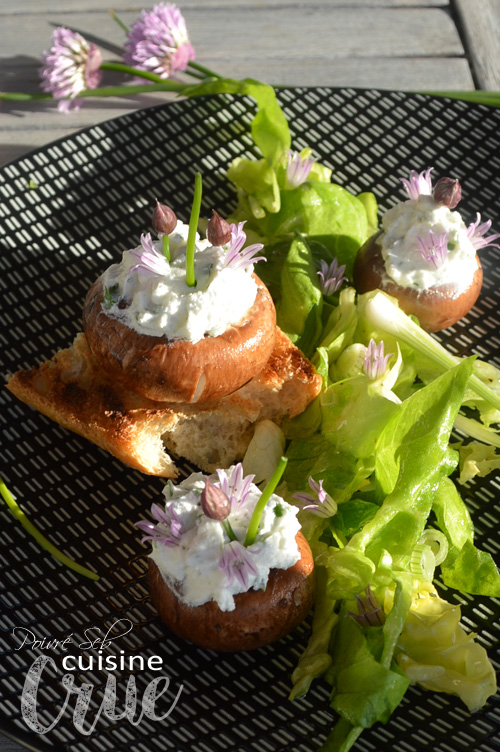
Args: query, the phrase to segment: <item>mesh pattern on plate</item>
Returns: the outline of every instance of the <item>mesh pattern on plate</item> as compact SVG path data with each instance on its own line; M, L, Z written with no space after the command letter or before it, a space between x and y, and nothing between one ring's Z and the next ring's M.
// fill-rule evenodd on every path
M43 750L50 746L74 752L181 750L215 752L219 750L312 752L323 741L335 718L328 705L328 687L318 681L306 698L292 703L287 700L291 672L307 639L307 624L276 645L250 654L223 656L188 645L163 630L150 603L146 580L146 551L133 524L160 495L163 482L129 470L97 448L18 403L4 390L0 393L4 479L29 517L69 556L96 569L102 577L94 584L62 567L35 544L1 506L0 673L1 728ZM186 221L195 171L204 173L204 215L209 216L213 207L223 213L234 205L234 195L224 176L230 160L253 151L247 128L254 110L251 100L219 97L169 104L109 121L47 146L0 170L0 216L2 328L0 332L4 373L37 364L71 341L80 327L81 306L88 286L124 249L136 246L140 233L148 229L155 196L170 204ZM334 180L356 192L374 189L383 211L402 197L399 176L434 165L436 175L456 174L465 188L461 208L467 221L475 219L476 208L500 227L500 110L402 93L324 89L289 89L278 93L294 134L294 148L311 147L320 160L333 167ZM173 713L161 723L144 718L138 726L101 716L91 736L76 732L69 710L47 736L29 733L21 715L20 696L29 666L40 651L16 650L24 633L14 628L31 629L38 639L68 637L83 643L85 627L106 632L119 619L130 619L134 630L118 639L112 651L145 656L161 655L170 684L163 713L183 686ZM471 717L456 699L411 688L390 722L362 734L354 749L411 752L432 748L435 752L499 750L500 707L495 698L484 711ZM460 356L471 352L499 361L499 251L491 248L484 253L485 281L480 301L468 318L441 335L449 348ZM472 482L465 494L473 512L480 545L498 558L500 509L497 478ZM464 622L499 661L500 602L493 600L451 595L463 604ZM39 717L47 725L56 717L64 700L60 654L52 651L57 667L46 672L39 691ZM94 720L105 688L104 671L75 671L75 685L84 681L95 687L88 718ZM139 700L155 671L136 671ZM130 671L116 671L120 709Z

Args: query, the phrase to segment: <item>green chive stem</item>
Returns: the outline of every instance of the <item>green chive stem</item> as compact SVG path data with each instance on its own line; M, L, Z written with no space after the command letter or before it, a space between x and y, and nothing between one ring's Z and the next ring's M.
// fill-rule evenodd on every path
M483 90L462 91L456 90L458 91L422 91L418 93L434 96L457 99L493 106L500 107L500 92Z
M166 80L154 73L134 68L123 63L111 61L103 61L100 66L100 70L110 70L128 74L158 83L162 83Z
M198 71L208 77L213 78L217 78L219 79L223 77L206 67L200 64L193 61L190 61L188 64L189 67L194 69Z
M456 357L447 351L440 343L424 330L394 304L389 297L379 290L374 296L367 301L365 310L366 316L373 325L401 340L430 359L437 366L443 371L447 371L460 363L460 358ZM469 387L478 395L494 407L500 410L500 397L474 374L469 379Z
M286 457L282 456L275 471L265 488L259 500L256 505L249 523L244 545L248 547L254 543L263 512L270 498L281 479L286 467L288 461Z
M113 96L120 97L126 97L137 94L161 92L167 91L182 94L196 86L196 84L184 84L176 82L162 80L161 84L155 75L139 71L130 67L129 72L153 82L149 84L126 85L102 87L94 89L86 89L78 93L76 98L107 97ZM15 101L52 101L56 102L61 100L56 99L50 94L29 94L21 92L8 92L0 91L0 100ZM73 97L64 97L65 101ZM125 68L129 66L121 66ZM116 66L121 65L117 63Z
M51 94L29 94L21 92L0 92L0 100L21 101L41 101L52 100L53 98Z
M188 237L186 247L186 284L190 287L196 287L196 282L194 268L195 244L198 224L201 207L202 187L202 178L201 173L197 173L195 179L195 184L193 202L189 224Z
M109 13L111 17L122 29L126 34L128 34L130 30L124 22L118 17L116 13L113 9L109 9Z
M226 532L231 542L232 541L236 541L237 539L232 527L227 519L223 521L223 525Z
M92 571L78 564L64 554L58 549L33 525L19 506L7 488L2 478L0 476L0 493L13 515L21 524L25 529L37 542L42 547L63 564L74 571L87 577L93 580L99 580L99 575Z
M171 259L169 244L169 235L165 234L162 237L162 248L163 254L169 263Z
M185 72L190 76L200 81L205 81L207 77L200 73L196 73L195 71L186 70Z

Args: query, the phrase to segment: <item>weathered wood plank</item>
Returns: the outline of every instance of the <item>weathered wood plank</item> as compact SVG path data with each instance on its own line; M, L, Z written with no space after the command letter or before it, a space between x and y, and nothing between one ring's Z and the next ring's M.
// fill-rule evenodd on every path
M187 9L185 14L192 40L200 60L210 58L223 60L250 59L262 56L274 57L278 48L292 59L355 56L359 57L420 56L442 57L463 54L463 47L453 22L448 14L441 8L366 9L363 14L363 23L359 24L359 12L354 8L311 8L305 15L301 8L263 8L240 9L237 13L229 14L223 9L217 8L208 13L195 8ZM53 16L45 14L31 14L29 23L21 36L19 17L9 16L2 20L0 31L0 52L3 59L41 52L48 45L53 26L66 25L83 32L89 39L93 36L120 46L124 39L122 30L102 13L59 13ZM122 16L125 23L131 24L136 15L125 11Z
M210 9L215 8L243 8L256 7L260 8L281 7L301 7L303 12L313 7L337 8L349 6L353 8L358 7L364 8L369 7L386 8L409 7L448 7L451 0L350 0L304 0L300 2L296 0L181 0L177 2L183 13L186 8ZM9 0L0 0L0 15L40 13L40 0L19 0L14 8ZM75 4L74 0L49 0L43 9L45 13L62 12L68 13L81 11L81 6ZM109 4L117 13L121 10L139 12L143 9L152 7L154 3L132 3L125 0L117 0ZM100 0L85 0L85 11L101 11L105 13L108 6Z
M478 88L488 90L500 90L500 0L475 0L473 9L470 0L453 0L463 32Z
M308 5L307 14L295 7L239 8L230 16L219 6L208 15L194 4L188 5L185 14L199 60L223 74L241 78L249 76L278 85L313 85L414 90L450 89L473 89L473 82L458 34L448 14L440 8L366 8L360 29L359 12L355 7L321 8L315 2ZM103 37L112 43L105 57L117 57L124 33L104 12L52 13L31 14L29 26L23 16L5 16L0 26L0 90L39 92L39 56L49 41L53 26L67 24L98 41ZM129 99L88 99L79 113L61 115L51 103L0 103L0 140L4 145L1 156L6 160L69 132L136 109L169 100L167 95L150 95ZM134 12L124 11L121 15L128 24L136 17ZM107 74L106 83L117 80L113 74ZM29 0L22 0L21 8L25 8ZM65 7L69 0L60 0ZM430 40L429 28L434 30Z

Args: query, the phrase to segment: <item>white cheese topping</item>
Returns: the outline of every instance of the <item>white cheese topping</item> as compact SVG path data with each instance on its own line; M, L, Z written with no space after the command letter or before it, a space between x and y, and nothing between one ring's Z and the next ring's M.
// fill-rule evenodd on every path
M432 196L421 195L416 199L409 200L395 206L384 215L382 221L383 233L378 241L382 251L387 275L400 286L413 288L420 291L448 284L452 289L452 294L455 298L469 287L477 267L475 248L467 235L467 229L459 213L435 202ZM445 262L436 269L429 264L418 250L418 237L426 238L431 229L436 236L447 232L448 253Z
M184 532L177 546L167 546L154 541L151 556L167 583L183 602L191 606L198 606L211 600L216 601L222 611L232 611L235 607L234 595L252 589L265 589L271 568L288 569L296 563L300 557L295 537L300 528L296 515L298 510L273 493L262 516L255 542L247 549L257 573L249 572L247 589L235 576L230 583L226 574L219 564L224 546L229 540L222 523L205 516L200 505L200 496L205 484L205 476L201 473L195 473L177 486L170 483L165 487L166 507L173 503L176 514L183 520ZM262 491L252 483L249 495L243 504L235 503L228 519L237 539L242 542L245 538L251 516ZM210 480L217 481L217 476L212 476Z
M112 296L114 303L106 312L140 334L186 340L195 343L207 335L215 337L226 331L230 326L241 324L256 298L257 286L252 277L253 265L243 268L223 267L223 261L227 252L224 248L210 245L209 240L200 240L196 234L195 267L196 287L188 287L185 275L187 226L180 222L170 238L171 263L165 263L165 276L146 276L131 270L138 262L130 251L125 251L120 264L113 265L105 272L104 285ZM161 240L153 242L155 247L161 255Z

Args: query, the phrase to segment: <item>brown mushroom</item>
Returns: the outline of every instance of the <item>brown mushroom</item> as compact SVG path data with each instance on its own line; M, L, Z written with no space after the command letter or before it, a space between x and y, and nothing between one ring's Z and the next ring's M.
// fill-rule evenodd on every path
M483 280L483 272L477 253L475 258L477 266L469 285L463 292L457 295L454 285L448 284L438 285L425 290L419 291L409 287L404 287L396 283L387 275L381 248L378 242L380 232L367 240L359 250L354 263L353 278L354 285L359 294L379 289L396 298L405 313L417 316L422 328L429 332L436 332L453 325L467 314L478 298Z
M273 643L294 630L304 619L312 607L315 581L312 552L303 534L299 532L296 536L300 557L296 564L285 570L272 568L265 590L252 590L234 596L235 610L223 612L214 600L194 607L183 602L175 591L162 576L156 564L150 558L149 565L149 577L152 599L162 621L177 635L202 647L224 652L248 651Z
M92 285L85 300L83 314L83 327L90 348L98 363L105 372L126 385L129 390L153 400L164 402L201 403L214 401L236 390L260 372L273 351L276 331L276 314L272 298L262 281L254 273L253 278L257 285L257 294L253 305L239 324L230 326L221 336L207 336L195 343L180 339L170 339L138 333L115 316L109 315L102 305L104 289L102 276Z

